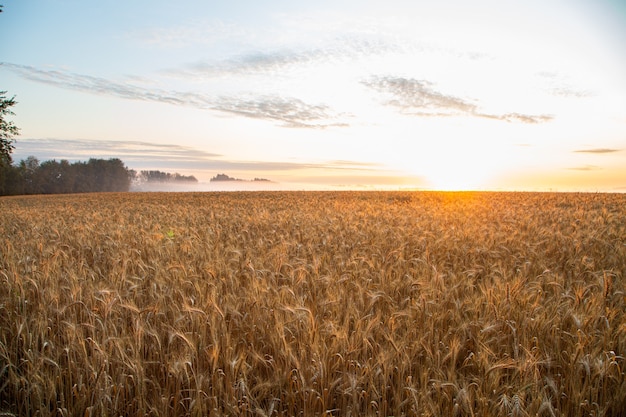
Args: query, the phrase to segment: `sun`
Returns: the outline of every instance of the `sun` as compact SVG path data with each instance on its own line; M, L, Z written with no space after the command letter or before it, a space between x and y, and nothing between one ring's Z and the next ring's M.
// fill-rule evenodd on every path
M482 166L479 164L457 164L443 164L439 167L433 167L423 175L426 179L428 188L435 190L448 191L461 191L482 190L487 188L491 173L488 167Z
M451 172L438 173L435 175L427 177L428 188L441 191L468 191L485 189L486 186L484 177L471 172Z
M422 179L423 186L428 189L446 191L460 191L483 190L489 189L493 182L502 168L497 158L473 154L469 152L460 152L458 153L442 153L426 158L402 164L403 171L412 177L417 177Z

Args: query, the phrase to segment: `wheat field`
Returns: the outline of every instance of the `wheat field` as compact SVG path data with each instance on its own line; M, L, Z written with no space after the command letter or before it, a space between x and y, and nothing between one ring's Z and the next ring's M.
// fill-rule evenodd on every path
M238 192L230 193L128 193L0 198L0 416L617 416L626 413L626 293L626 194L383 192Z

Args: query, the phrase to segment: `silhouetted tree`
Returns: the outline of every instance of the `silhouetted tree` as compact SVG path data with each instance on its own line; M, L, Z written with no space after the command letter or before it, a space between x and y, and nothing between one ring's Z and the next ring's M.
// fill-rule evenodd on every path
M120 159L114 158L115 159L103 160L99 160L89 159L88 166L93 164L98 168L94 171L97 173L96 184L97 191L128 191L131 182L132 174L124 165Z
M21 161L16 169L17 173L16 181L13 188L13 194L35 194L40 193L38 177L37 173L40 165L39 161L35 156L30 156Z
M4 169L6 181L6 186L0 190L0 195L76 193L93 192L120 192L129 191L131 181L134 176L134 171L128 170L120 159L91 159L87 162L76 162L71 164L66 160L57 161L53 160L40 163L38 159L30 155L26 160L22 160L17 166L9 165Z
M42 183L41 192L45 194L50 194L69 193L73 192L74 178L69 162L66 160L62 160L58 162L54 160L42 162L37 173Z
M2 178L0 186L4 185L6 181L6 168L10 167L12 161L11 154L14 148L14 136L19 135L19 129L15 126L13 122L7 120L7 116L15 114L10 110L16 103L14 97L8 99L5 95L7 91L0 91L0 169L2 174Z
M142 170L140 173L139 180L149 182L199 182L193 175L187 176L176 173L173 174L156 170Z

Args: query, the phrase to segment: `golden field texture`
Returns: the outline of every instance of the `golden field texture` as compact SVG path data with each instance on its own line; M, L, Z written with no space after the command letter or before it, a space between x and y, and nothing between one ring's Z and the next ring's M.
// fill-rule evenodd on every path
M0 198L0 411L3 416L321 416L617 416L626 413L626 307L624 281L626 273L626 194L364 192L104 194Z

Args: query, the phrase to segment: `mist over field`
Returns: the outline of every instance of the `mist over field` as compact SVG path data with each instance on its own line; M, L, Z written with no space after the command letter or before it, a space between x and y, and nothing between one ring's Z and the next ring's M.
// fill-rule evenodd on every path
M131 183L130 192L202 192L225 191L263 191L284 190L288 188L285 185L273 182L235 181L218 181L214 182L181 183L171 182L160 182L138 183Z

